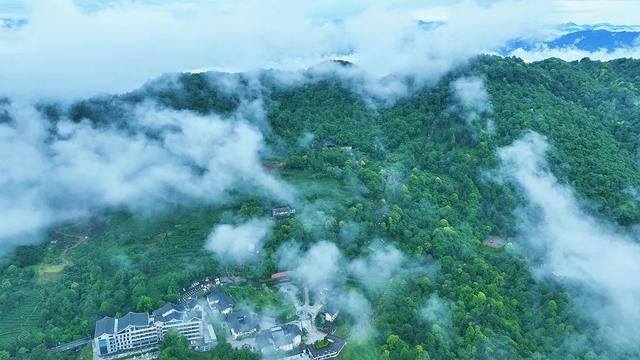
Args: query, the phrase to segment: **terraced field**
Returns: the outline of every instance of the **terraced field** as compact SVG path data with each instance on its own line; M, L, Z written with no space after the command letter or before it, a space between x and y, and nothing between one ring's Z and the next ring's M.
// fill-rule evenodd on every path
M0 349L6 349L11 348L16 340L23 336L27 336L36 325L39 314L38 310L41 302L40 294L33 292L25 296L16 306L0 316Z

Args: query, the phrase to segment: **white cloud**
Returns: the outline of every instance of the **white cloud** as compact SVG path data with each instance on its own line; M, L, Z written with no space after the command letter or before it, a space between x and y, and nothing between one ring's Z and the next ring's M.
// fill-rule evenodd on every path
M125 207L137 211L148 212L168 204L202 203L210 204L228 201L230 190L249 191L288 202L292 200L293 190L262 169L259 154L264 145L261 133L241 117L224 120L215 115L201 116L188 112L159 109L151 105L142 105L132 110L127 129L105 126L99 127L86 121L75 123L63 118L55 124L44 119L31 106L14 104L8 108L12 121L0 124L0 156L4 159L0 164L0 213L3 217L0 227L0 243L6 243L36 232L51 224L84 215L98 209Z
M483 79L476 76L459 78L452 82L451 86L455 96L461 106L461 111L467 124L471 124L476 121L480 120L483 113L491 112L492 108L489 99L489 95L485 87L485 83ZM485 124L488 131L494 133L494 125L492 119L487 119Z
M265 219L254 219L237 226L226 224L215 226L213 230L209 236L205 245L206 249L215 253L220 261L224 263L237 264L245 264L253 262L261 256L261 252L264 240L273 225L273 222Z
M392 245L388 245L376 249L366 257L354 259L348 266L349 272L363 284L367 288L375 290L380 289L388 284L389 280L403 270L403 266L406 260L404 254Z
M371 304L368 299L361 294L361 293L354 290L350 290L345 294L340 297L340 308L353 319L353 323L351 327L350 339L356 341L364 341L371 337L373 333L373 328L372 324L373 318L373 312Z
M131 89L162 73L207 68L246 70L271 67L287 69L297 69L316 64L323 59L350 54L366 72L377 78L393 73L414 75L421 81L433 80L457 64L476 54L499 46L508 39L530 33L544 14L542 7L515 1L504 1L485 8L467 0L457 5L447 24L427 33L416 21L416 11L426 7L414 1L391 5L377 1L347 4L341 3L326 5L313 2L263 0L231 1L159 5L125 2L94 11L82 11L70 0L32 0L29 4L31 15L29 24L16 31L0 33L0 94L29 96L75 97L100 92L119 92Z
M557 22L573 22L581 24L609 23L616 24L637 24L639 20L637 14L640 10L640 3L635 0L556 0L551 3L551 9L552 19Z
M521 188L532 209L528 212L520 212L520 219L522 236L532 248L542 256L541 265L537 266L537 273L552 277L559 281L580 288L579 309L597 321L606 337L614 342L626 342L636 345L639 339L640 309L637 300L640 296L640 279L636 276L640 271L640 246L632 236L618 231L610 224L599 221L581 209L571 188L558 183L556 178L548 171L544 156L549 146L545 137L535 133L528 133L524 137L499 151L503 174Z
M305 286L315 291L325 288L330 289L341 283L343 276L341 268L342 256L341 252L335 244L325 241L321 241L314 244L304 252L298 244L290 242L283 245L278 251L279 264L282 270L292 271L295 277L301 281Z
M421 308L420 311L420 315L426 320L433 324L437 324L445 327L449 325L449 316L451 304L442 299L437 295L434 294L429 297Z

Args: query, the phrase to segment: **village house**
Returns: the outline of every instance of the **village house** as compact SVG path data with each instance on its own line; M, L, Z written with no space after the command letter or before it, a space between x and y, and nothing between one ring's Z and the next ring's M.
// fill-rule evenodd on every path
M331 302L325 306L324 311L324 317L325 321L330 322L334 322L339 314L339 308L335 303Z
M258 330L258 322L257 315L244 310L238 310L240 311L235 311L229 314L227 319L229 326L231 334L234 339L246 338L254 335Z
M296 211L295 209L288 207L284 207L280 208L276 208L272 209L272 216L276 218L283 218L295 215Z

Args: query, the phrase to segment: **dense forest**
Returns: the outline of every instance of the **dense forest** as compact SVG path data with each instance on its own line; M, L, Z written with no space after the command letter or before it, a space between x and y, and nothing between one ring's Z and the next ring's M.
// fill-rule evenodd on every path
M179 289L203 277L224 272L243 276L248 285L233 292L233 297L260 307L286 307L277 291L265 285L257 289L252 283L264 283L278 270L277 250L291 238L306 246L321 240L336 243L348 260L366 254L376 238L398 248L417 266L395 276L380 292L349 279L344 286L360 290L372 306L372 331L366 339L351 339L340 359L627 359L640 357L637 348L605 342L593 322L573 304L577 290L559 281L535 278L531 272L532 257L482 244L485 239L495 235L519 245L516 211L526 200L516 185L491 180L489 174L500 167L497 149L510 144L531 130L548 137L551 147L546 157L551 171L561 183L570 185L591 214L628 230L640 223L640 205L634 189L640 188L640 171L637 164L640 144L640 60L564 62L555 58L528 64L516 58L482 56L390 104L357 91L353 80L330 76L288 85L277 80L277 73L266 71L258 75L202 73L167 76L131 93L88 99L71 104L41 103L37 109L52 122L63 118L125 128L135 105L150 101L172 109L229 116L249 101L260 99L266 111L265 121L255 125L262 130L270 152L263 154L263 162L285 164L273 173L299 191L298 210L322 212L324 221L316 223L301 215L276 222L258 264L226 267L202 247L214 224L242 222L257 216L269 216L271 208L281 204L261 194L241 193L222 205L174 205L150 215L110 208L72 223L49 228L40 244L19 247L5 257L0 268L0 358L75 358L78 354L55 354L45 351L57 344L92 336L95 321L104 316L122 315L132 310L148 311L177 298ZM254 359L258 355L234 350L222 342L212 353L193 354L178 337L164 343L160 359ZM482 106L460 104L454 92L456 79L480 79L488 95ZM437 317L421 315L428 300L436 299L446 310ZM337 332L348 337L352 323L347 315ZM230 76L235 80L233 92L220 85ZM78 242L76 236L87 236L89 240ZM90 358L90 347L81 355Z

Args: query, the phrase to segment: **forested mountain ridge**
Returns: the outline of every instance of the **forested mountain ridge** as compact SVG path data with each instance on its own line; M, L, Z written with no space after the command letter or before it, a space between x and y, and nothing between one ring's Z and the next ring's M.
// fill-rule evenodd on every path
M388 105L357 90L355 80L329 76L312 81L284 84L271 73L257 76L219 74L187 74L161 79L129 94L88 99L71 105L41 104L38 110L53 123L67 117L76 122L89 121L96 127L127 127L134 106L154 103L173 109L228 117L257 101L264 107L264 120L252 123L263 132L270 151L262 154L265 161L282 162L286 167L276 175L299 191L297 205L303 213L322 212L322 221L314 222L304 215L276 222L257 264L228 268L202 248L213 224L243 221L263 214L278 202L259 194L239 194L221 205L170 206L172 210L146 217L115 208L73 226L93 239L70 250L56 243L19 247L0 270L0 305L9 320L31 312L19 331L9 332L7 321L0 321L0 346L15 354L21 347L35 352L58 343L92 335L94 321L103 316L150 309L166 301L176 301L178 288L223 269L260 282L279 270L278 249L293 238L304 247L322 239L336 244L349 261L368 254L376 239L400 249L411 265L404 271L395 272L383 290L348 279L340 286L361 291L371 305L371 333L360 339L349 332L359 317L347 316L338 331L351 337L343 359L469 359L520 358L559 359L632 358L640 356L634 345L609 343L575 300L583 291L561 280L533 276L537 258L522 241L516 211L528 202L519 187L500 180L499 150L532 131L547 137L550 147L547 157L549 168L561 183L571 186L590 214L613 223L622 231L631 231L640 221L637 189L640 185L638 162L640 127L640 61L623 59L606 62L584 60L569 63L556 59L527 64L519 59L481 56L437 81ZM246 287L231 295L259 307L282 305L273 289ZM55 279L42 279L41 266L57 262L62 251L71 261ZM515 245L496 249L484 245L483 240L496 235ZM60 239L59 229L50 230L48 240ZM326 148L324 141L334 141L337 148Z

